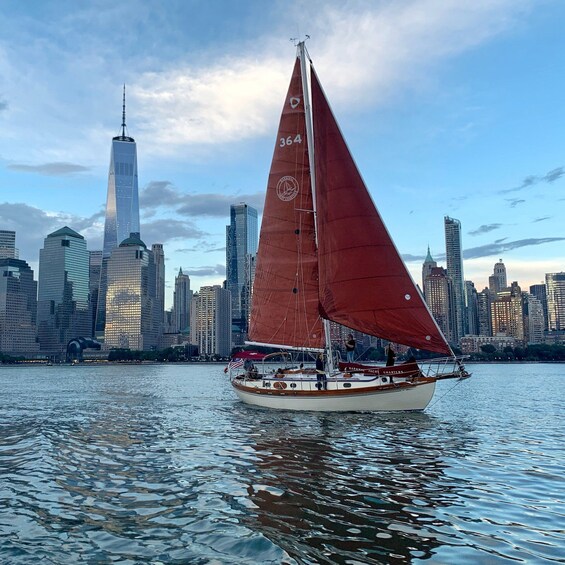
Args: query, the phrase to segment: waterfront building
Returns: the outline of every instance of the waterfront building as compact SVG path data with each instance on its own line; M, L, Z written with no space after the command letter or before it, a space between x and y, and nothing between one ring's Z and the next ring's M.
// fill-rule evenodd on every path
M104 349L115 348L137 350L150 350L157 347L158 333L156 310L156 275L153 254L139 238L135 232L113 250L107 264L106 322L105 341Z
M92 251L89 251L89 287L90 301L91 331L90 335L93 336L95 335L96 314L97 310L99 289L101 275L102 257L102 250L96 250Z
M425 298L425 288L426 284L425 283L427 278L431 273L432 269L437 267L437 262L433 260L431 255L429 246L428 245L427 254L424 262L422 266L422 292Z
M491 308L492 296L488 287L485 287L481 292L477 294L478 322L478 335L485 336L492 336L492 329Z
M542 307L544 319L544 331L548 331L548 318L547 295L546 286L543 282L539 284L534 284L529 287L530 294L536 297L540 302Z
M453 288L453 281L449 278L445 269L441 267L433 267L427 277L424 283L424 290L427 304L438 325L449 343L456 344L456 320L454 314L454 302L455 296Z
M560 272L556 273L549 273L545 274L547 299L548 323L548 328L549 332L561 332L565 331L565 272Z
M466 312L467 328L467 334L475 335L479 335L479 309L478 294L473 282L471 281L465 281Z
M232 318L231 307L231 293L219 285L201 287L198 293L193 296L191 308L191 342L198 347L199 355L209 357L213 356L228 357L231 353L232 346L231 337L231 322Z
M527 344L538 344L543 342L545 323L542 304L534 295L524 293L524 316L525 338Z
M99 295L96 319L96 335L101 341L104 335L106 316L107 264L113 250L132 233L140 234L138 183L137 156L135 140L127 134L125 106L125 87L124 85L121 134L113 138L109 165L102 262L99 289Z
M465 301L462 253L461 230L461 224L459 220L445 216L444 220L446 251L447 274L452 281L453 285L455 320L455 325L453 337L453 342L457 343L461 337L465 334L466 327L465 310Z
M175 281L173 300L174 331L188 336L190 335L190 310L193 293L190 287L190 280L189 275L183 272L181 267Z
M493 295L501 291L507 287L507 280L506 269L504 264L500 258L499 262L494 265L493 274L489 278L489 289Z
M510 347L513 349L519 345L519 343L514 337L503 335L496 336L468 335L461 338L461 349L463 354L478 353L482 351L481 347L484 345L493 345L497 351L502 352L506 347Z
M230 206L230 225L226 227L226 286L231 295L232 311L232 338L234 345L243 345L247 337L252 295L252 288L254 273L254 263L258 245L258 229L257 210L244 203Z
M523 342L525 337L524 326L523 301L521 290L517 282L513 282L510 287L508 287L496 294L496 298L491 302L491 309L492 331L494 336L506 336L513 337L517 340Z
M19 259L19 253L15 246L16 232L8 230L0 230L0 258L12 258Z
M75 337L91 337L91 323L89 299L89 255L84 237L66 226L46 236L43 247L40 251L37 316L38 336L41 350L51 354L57 354L66 352L67 343Z
M151 249L153 257L155 272L155 282L156 286L155 293L155 320L158 336L164 333L165 323L165 258L163 244L159 243L153 243Z
M34 279L34 272L25 261L14 258L0 258L0 353L15 355L38 352L37 331L36 323L37 311L37 283Z

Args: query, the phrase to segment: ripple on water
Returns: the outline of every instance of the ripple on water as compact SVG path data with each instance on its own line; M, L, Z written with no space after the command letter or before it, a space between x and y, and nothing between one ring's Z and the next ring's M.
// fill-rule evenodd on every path
M532 368L477 366L474 375L423 414L305 414L252 409L236 401L218 365L46 369L18 368L1 372L0 445L0 561L14 563L75 563L78 555L89 562L156 563L378 563L426 561L445 563L555 562L562 558L565 546L562 472L564 417L555 400L563 384L558 367L547 366L543 387L531 388ZM452 384L439 382L439 396Z

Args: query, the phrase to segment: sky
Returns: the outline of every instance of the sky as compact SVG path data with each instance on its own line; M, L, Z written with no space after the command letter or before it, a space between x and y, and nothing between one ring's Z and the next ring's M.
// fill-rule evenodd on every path
M482 291L499 258L505 263L509 282L517 280L524 289L543 280L546 272L565 271L565 39L565 2L559 0L374 0L367 1L279 0L138 0L76 2L72 0L2 0L0 10L0 229L15 230L19 253L37 272L39 251L46 235L66 225L84 235L90 250L101 249L111 140L120 133L123 83L127 93L127 130L137 143L142 240L148 245L162 242L166 256L167 306L171 306L174 278L180 268L190 275L192 290L225 280L225 232L231 204L249 203L261 213L280 114L294 63L296 39L304 39L321 82L370 193L415 281L420 283L422 263L429 248L438 265L445 266L444 215L461 220L465 278Z

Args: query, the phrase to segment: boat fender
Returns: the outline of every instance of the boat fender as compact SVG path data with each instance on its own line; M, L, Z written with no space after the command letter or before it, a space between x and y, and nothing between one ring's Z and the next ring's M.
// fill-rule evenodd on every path
M273 387L279 389L285 389L287 388L287 384L285 382L277 381L273 383Z

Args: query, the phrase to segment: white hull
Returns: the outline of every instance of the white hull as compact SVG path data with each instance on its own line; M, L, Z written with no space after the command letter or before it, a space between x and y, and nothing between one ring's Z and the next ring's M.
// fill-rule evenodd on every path
M272 390L266 391L259 387L245 386L232 382L235 392L242 401L248 404L261 407L274 409L308 411L330 411L334 412L357 411L419 411L424 410L431 400L435 390L435 379L413 385L401 386L396 388L384 387L366 387L362 390L334 391L318 391L305 395L291 391L278 391Z

